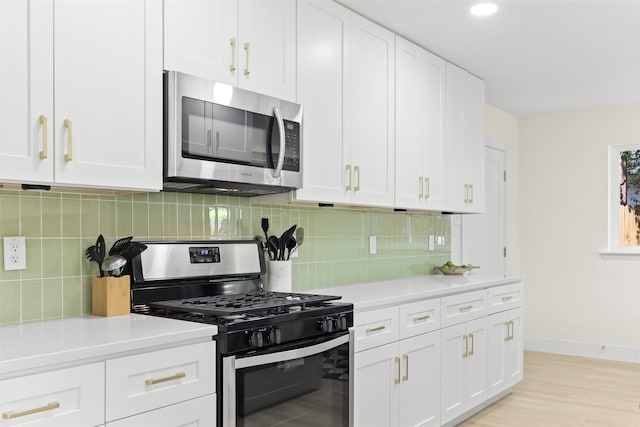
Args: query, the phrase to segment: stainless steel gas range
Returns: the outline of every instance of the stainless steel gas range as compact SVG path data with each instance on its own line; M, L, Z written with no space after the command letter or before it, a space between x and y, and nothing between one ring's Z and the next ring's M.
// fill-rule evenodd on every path
M132 312L217 325L217 369L218 427L285 426L347 427L350 423L351 382L349 329L353 324L353 305L337 301L341 297L298 293L269 292L262 289L262 278L265 272L264 252L259 241L179 241L175 242L145 242L147 250L132 260L130 268L132 279Z

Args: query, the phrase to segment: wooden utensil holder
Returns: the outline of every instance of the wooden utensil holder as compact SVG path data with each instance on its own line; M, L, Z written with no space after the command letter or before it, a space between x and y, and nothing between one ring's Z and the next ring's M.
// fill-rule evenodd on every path
M94 276L92 279L92 314L99 316L116 316L130 313L130 277L126 275L119 277L98 277Z

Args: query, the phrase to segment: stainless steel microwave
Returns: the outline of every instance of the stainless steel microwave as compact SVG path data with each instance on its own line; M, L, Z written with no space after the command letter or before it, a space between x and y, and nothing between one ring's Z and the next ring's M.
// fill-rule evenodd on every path
M164 190L251 196L283 192L302 187L302 106L297 104L248 91L220 83L173 71L166 71L164 77Z

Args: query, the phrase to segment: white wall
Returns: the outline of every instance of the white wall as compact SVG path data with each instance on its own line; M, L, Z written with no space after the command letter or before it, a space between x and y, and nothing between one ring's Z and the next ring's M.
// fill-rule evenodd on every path
M600 254L607 245L607 145L640 142L640 104L586 110L552 113L521 118L519 122L520 236L520 271L526 277L525 326L526 348L531 349L614 359L640 361L640 257L633 259L604 259Z

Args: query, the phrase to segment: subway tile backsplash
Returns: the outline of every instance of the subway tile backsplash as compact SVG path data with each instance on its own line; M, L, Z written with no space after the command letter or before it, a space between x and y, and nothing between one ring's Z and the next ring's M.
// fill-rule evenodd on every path
M25 236L27 248L27 270L7 271L0 264L0 324L79 315L91 312L91 276L97 274L97 265L86 260L84 250L93 244L99 234L103 234L109 247L117 238L132 235L138 240L160 240L183 239L201 240L220 239L250 239L261 233L261 217L269 217L270 233L279 235L293 223L305 228L305 240L298 257L293 259L293 286L295 291L305 291L344 284L429 274L435 266L446 262L450 256L450 218L446 216L383 211L272 205L257 204L248 198L167 192L126 195L98 195L0 190L0 236ZM427 251L427 237L429 233L445 236L446 245L436 246L435 251ZM369 255L369 238L372 234L377 237L377 254Z

